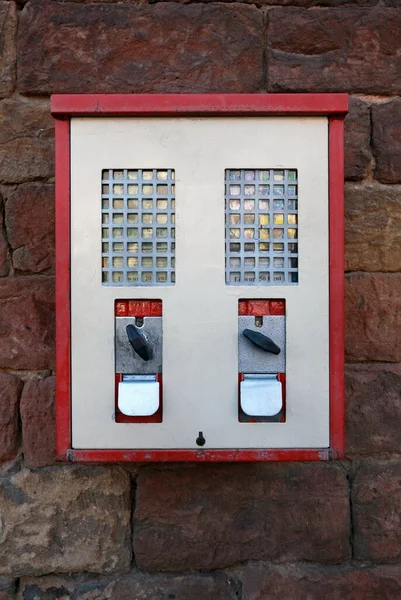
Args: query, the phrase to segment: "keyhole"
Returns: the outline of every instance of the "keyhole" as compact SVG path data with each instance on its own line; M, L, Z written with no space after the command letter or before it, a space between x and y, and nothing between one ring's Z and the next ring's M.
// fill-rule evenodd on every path
M204 446L206 442L206 441L203 435L203 432L200 431L197 439L196 440L196 444L199 446Z

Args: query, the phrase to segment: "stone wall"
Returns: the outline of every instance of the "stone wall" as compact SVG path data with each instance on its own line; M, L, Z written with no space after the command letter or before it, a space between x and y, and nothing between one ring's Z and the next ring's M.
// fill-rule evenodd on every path
M401 1L397 0L245 0L241 2L152 2L128 0L0 0L0 439L0 600L129 600L133 599L284 600L379 600L401 598ZM54 375L54 125L48 109L50 93L217 92L347 92L352 95L346 125L346 461L333 463L222 465L131 465L84 466L55 464Z

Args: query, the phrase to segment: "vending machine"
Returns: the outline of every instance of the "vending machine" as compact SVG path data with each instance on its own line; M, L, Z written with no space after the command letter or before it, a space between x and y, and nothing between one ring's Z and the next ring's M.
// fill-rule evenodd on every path
M349 101L346 94L274 94L222 95L57 95L52 97L52 112L56 121L57 345L57 439L59 460L79 461L230 461L327 460L344 456L343 361L343 122Z

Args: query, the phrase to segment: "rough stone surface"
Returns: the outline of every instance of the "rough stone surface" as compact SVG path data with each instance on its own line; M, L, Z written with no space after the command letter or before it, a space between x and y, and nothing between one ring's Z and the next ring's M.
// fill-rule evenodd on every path
M401 61L393 54L399 47L401 32L401 10L380 7L371 9L357 8L332 8L310 9L283 7L269 10L268 42L270 48L268 62L268 91L330 92L377 93L379 94L396 93L401 92Z
M381 562L392 561L401 561L401 529L400 525L401 503L401 461L388 461L363 464L357 471L352 486L352 498L354 530L354 542L355 558L363 560L369 560Z
M4 278L1 283L0 290L0 367L15 369L52 369L54 364L54 282L52 277L22 277L18 278Z
M401 271L401 186L391 186L376 184L363 184L345 184L345 271L373 271L394 272Z
M19 442L18 423L18 406L19 398L23 385L20 379L12 374L0 373L0 461L9 460L14 457L18 449Z
M0 578L0 600L14 600L15 598L16 586L16 582L13 580L5 578Z
M385 364L366 364L348 365L346 369L346 447L347 455L358 454L393 453L401 452L401 429L399 425L401 421L401 365Z
M60 573L82 571L101 573L125 572L129 569L131 560L130 537L130 477L119 467L96 467L60 466L36 471L23 470L10 476L0 479L0 521L2 525L0 551L0 575L12 576L29 575L40 575L55 571Z
M320 600L383 600L398 600L401 596L401 570L398 566L358 567L347 566L341 567L334 566L296 565L271 565L263 563L250 564L243 569L241 578L243 583L242 600Z
M0 1L0 98L9 96L13 91L15 86L16 72L16 53L15 44L17 28L17 7L15 2Z
M137 497L134 528L134 552L138 566L146 570L216 569L244 561L265 559L338 561L349 557L349 512L347 483L344 472L336 465L314 464L241 465L226 467L184 467L176 471L149 469L140 473L137 480Z
M375 177L383 183L397 183L401 182L401 99L396 99L386 103L372 106L373 134L373 149L376 160Z
M346 359L350 362L367 361L378 362L382 361L401 362L401 338L399 333L401 329L401 273L351 274L346 277L345 286L345 341Z
M171 0L0 0L0 313L0 579L0 600L401 600L401 83L401 0ZM78 466L71 463L55 465L53 268L54 264L54 121L50 113L49 93L267 92L349 92L351 107L345 122L346 343L346 464L303 463L218 465L172 465Z
M20 471L23 461L21 454L16 456L16 457L9 461L0 463L0 478L8 477Z
M10 261L9 253L8 249L8 245L5 233L4 214L4 210L3 201L0 196L0 276L4 276L9 273Z
M351 96L349 100L349 112L345 119L344 142L345 159L344 163L345 171L345 179L352 180L359 180L365 177L369 168L372 158L370 146L371 132L371 123L370 108L369 104L356 97Z
M13 251L12 256L13 267L17 272L32 273L54 272L54 186L37 183L28 183L20 186L10 193L6 202L6 224L8 241Z
M364 7L373 6L377 4L379 0L258 0L257 5L264 5L286 6L309 7L321 7L344 6L362 6ZM117 0L79 0L79 2L83 4L98 3L115 3ZM158 0L164 2L174 2L187 3L189 0ZM391 4L391 2L397 2L400 0L385 0L387 6L398 6L398 4ZM215 2L215 0L196 0L194 1L211 2ZM118 0L121 2L129 3L134 1L132 0ZM255 4L255 0L245 0L245 3L251 3ZM54 0L60 2L71 2L71 0ZM222 0L225 2L234 2L237 0ZM25 4L27 0L22 0Z
M37 467L51 464L55 462L55 446L56 442L55 437L55 377L50 377L43 379L32 379L25 384L20 404L20 408L22 427L23 451L25 462L28 466Z
M171 4L111 5L107 4L85 5L78 3L58 4L44 0L39 2L29 2L21 15L18 33L18 80L23 92L29 94L69 93L196 92L249 92L258 91L262 76L263 32L263 14L254 7L227 5L189 5Z
M18 600L90 600L132 600L136 599L163 600L171 599L178 600L206 599L211 600L238 600L235 585L231 579L222 574L151 575L135 572L127 576L116 579L102 577L97 579L86 577L74 578L49 577L22 579Z
M54 173L54 121L50 113L50 102L41 100L29 101L25 99L10 99L0 102L0 183L19 183L31 180L53 177Z

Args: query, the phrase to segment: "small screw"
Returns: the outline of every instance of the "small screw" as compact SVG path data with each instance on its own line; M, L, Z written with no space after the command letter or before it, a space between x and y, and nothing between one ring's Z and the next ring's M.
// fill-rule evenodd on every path
M206 442L206 441L203 435L203 432L200 431L197 439L196 440L196 444L199 446L204 446Z

